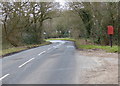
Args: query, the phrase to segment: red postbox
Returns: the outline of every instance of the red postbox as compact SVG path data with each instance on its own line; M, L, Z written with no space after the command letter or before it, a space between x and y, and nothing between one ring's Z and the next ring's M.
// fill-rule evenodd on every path
M114 30L113 26L108 26L108 33L109 35L113 35L114 34Z
M114 34L114 30L113 26L107 26L108 30L108 34L110 37L110 45L112 48L112 35Z

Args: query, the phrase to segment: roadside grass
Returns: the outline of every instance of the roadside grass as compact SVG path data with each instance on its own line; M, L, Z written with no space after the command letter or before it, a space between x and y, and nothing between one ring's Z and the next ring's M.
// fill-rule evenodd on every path
M118 46L113 46L112 48L109 46L105 46L93 45L81 45L77 47L80 49L102 49L107 51L108 52L112 52L113 53L118 52Z
M19 52L25 50L37 47L47 45L51 43L49 42L45 42L41 44L35 44L22 46L18 47L14 47L6 49L0 50L0 56L5 56Z
M46 39L46 41L55 40L60 40L71 41L75 41L75 39L71 38L49 38L51 39Z
M79 49L102 49L106 51L107 52L109 52L114 53L119 52L118 46L117 45L113 45L113 47L107 46L98 45L88 44L81 44L80 41L75 41L76 48Z

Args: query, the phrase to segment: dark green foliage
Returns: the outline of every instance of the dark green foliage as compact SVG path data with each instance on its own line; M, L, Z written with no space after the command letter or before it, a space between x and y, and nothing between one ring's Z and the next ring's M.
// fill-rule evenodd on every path
M72 10L75 14L78 14L75 16L80 16L77 18L81 19L85 28L85 32L80 26L79 29L81 33L79 33L79 34L83 33L81 34L86 33L81 37L88 39L86 38L90 38L94 41L92 42L103 45L109 45L109 35L107 33L107 27L108 25L112 25L114 27L113 44L117 44L118 42L118 36L119 38L118 34L119 30L118 32L118 24L119 26L118 21L119 23L118 19L119 19L118 17L119 13L118 15L119 10L118 12L118 6L119 8L118 2L101 2L103 3L97 2L82 2L84 3L76 2L73 2L69 3L69 5ZM77 22L80 23L82 22Z

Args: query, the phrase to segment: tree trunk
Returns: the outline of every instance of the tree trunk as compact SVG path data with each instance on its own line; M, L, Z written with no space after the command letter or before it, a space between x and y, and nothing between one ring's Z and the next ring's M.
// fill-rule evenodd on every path
M10 40L7 36L6 39L9 43L15 47L19 46L12 40Z

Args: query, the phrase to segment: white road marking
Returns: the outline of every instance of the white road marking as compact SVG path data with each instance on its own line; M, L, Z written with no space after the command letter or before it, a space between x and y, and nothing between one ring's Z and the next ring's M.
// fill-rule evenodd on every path
M74 46L67 46L67 48L74 48Z
M54 46L54 48L57 48L57 46Z
M59 44L60 47L62 44Z
M34 59L36 58L31 58L31 59L27 61L18 67L21 68L22 67Z
M11 74L8 74L4 75L4 76L0 78L0 81L10 75Z
M56 48L56 46L53 46L53 48Z
M53 48L48 48L48 50L49 50Z
M57 45L58 48L60 45Z
M55 45L57 46L53 46L53 48L57 48L61 45Z
M44 51L38 54L39 55L40 55L46 52L47 51Z

